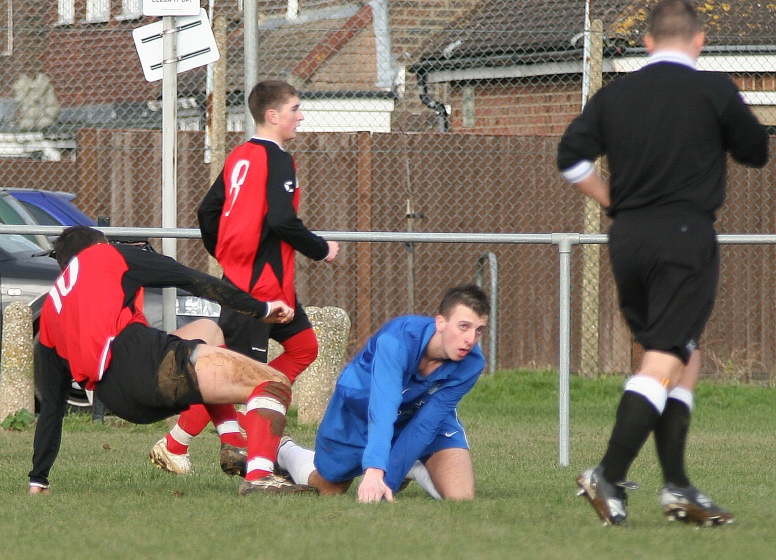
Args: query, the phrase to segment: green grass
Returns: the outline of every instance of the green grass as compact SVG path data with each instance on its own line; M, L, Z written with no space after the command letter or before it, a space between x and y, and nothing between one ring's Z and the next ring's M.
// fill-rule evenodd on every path
M167 425L136 426L110 421L98 426L79 416L67 418L62 450L52 473L51 496L26 496L26 475L30 467L33 431L0 432L0 558L43 559L131 558L208 559L254 558L263 559L514 559L773 559L773 521L776 517L776 445L773 389L753 386L700 385L687 457L692 481L737 515L734 525L702 530L665 521L656 504L661 479L651 439L631 469L630 477L642 486L630 494L628 527L602 527L585 500L575 497L575 474L601 459L622 385L622 378L571 379L571 467L559 467L557 372L506 372L483 378L460 407L471 440L478 481L478 499L469 503L436 502L426 497L415 484L399 495L396 504L357 504L353 489L342 497L237 497L238 480L223 475L216 464L218 441L211 429L195 441L191 451L198 473L191 477L174 477L151 466L146 454ZM290 427L297 439L310 444L315 433L313 428L296 426L292 417Z

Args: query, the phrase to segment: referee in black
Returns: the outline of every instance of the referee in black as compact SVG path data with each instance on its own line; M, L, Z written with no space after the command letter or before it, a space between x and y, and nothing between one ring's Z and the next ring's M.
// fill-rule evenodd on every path
M714 306L719 274L719 258L714 225L716 211L724 202L726 186L726 153L745 166L764 167L768 157L768 133L741 98L736 86L725 74L695 70L705 39L704 27L693 4L686 0L663 0L653 8L644 42L650 57L645 68L616 79L598 91L566 130L559 144L557 164L565 179L601 205L613 220L609 233L609 250L622 313L645 354L637 373L627 380L605 455L600 464L578 475L579 494L587 498L604 524L620 525L627 518L625 489L637 486L626 481L628 469L652 431L665 482L660 493L661 510L668 518L705 526L731 523L734 515L718 506L690 483L684 468L685 447L701 360L698 342ZM604 154L608 157L609 183L598 174L593 162Z

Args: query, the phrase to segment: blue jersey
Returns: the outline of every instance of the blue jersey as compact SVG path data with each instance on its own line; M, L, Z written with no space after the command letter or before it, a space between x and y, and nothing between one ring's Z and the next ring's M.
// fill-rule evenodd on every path
M385 483L395 492L413 463L421 457L444 426L448 426L451 418L455 420L456 408L461 399L475 384L485 365L485 360L478 345L462 361L446 360L427 377L420 376L418 369L427 346L436 329L435 319L430 317L402 316L391 321L369 339L366 345L343 370L337 382L334 393L318 431L316 446L316 463L327 461L326 455L329 449L335 455L334 446L363 450L359 475L368 467L385 470Z

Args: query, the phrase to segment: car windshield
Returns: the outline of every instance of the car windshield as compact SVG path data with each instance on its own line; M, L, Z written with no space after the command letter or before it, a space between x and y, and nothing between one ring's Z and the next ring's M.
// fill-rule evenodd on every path
M24 254L31 255L42 252L42 249L36 244L30 241L22 235L16 234L0 234L0 248L6 252L12 254Z

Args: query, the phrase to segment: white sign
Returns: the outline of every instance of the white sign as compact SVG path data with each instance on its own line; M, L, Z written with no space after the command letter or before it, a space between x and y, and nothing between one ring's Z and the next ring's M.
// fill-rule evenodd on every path
M193 16L198 14L200 9L200 0L143 0L142 12L144 16Z
M193 16L176 18L175 24L177 74L179 73L215 62L220 58L213 32L205 10L200 8L197 16ZM154 23L134 29L132 34L146 80L152 82L163 78L163 22L159 21Z

